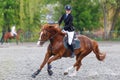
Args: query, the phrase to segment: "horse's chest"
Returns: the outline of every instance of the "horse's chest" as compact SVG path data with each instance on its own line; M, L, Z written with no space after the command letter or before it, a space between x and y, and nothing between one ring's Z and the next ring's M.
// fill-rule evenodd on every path
M62 42L58 42L54 44L50 44L49 46L49 50L53 53L59 53L57 52L61 51L62 47L63 47L63 43Z

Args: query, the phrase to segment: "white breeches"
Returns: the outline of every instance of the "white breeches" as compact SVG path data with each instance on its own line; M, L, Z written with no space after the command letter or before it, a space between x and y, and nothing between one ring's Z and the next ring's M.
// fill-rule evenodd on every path
M13 37L15 33L16 36L18 34L15 32L11 32L11 34Z
M68 34L68 44L71 45L74 35L74 31L71 31L71 32L63 30L62 32L64 32Z

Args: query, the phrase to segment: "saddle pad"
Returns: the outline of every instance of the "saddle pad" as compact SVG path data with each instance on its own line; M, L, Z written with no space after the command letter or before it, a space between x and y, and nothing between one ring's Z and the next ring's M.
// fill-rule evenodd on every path
M78 38L74 38L72 44L74 49L76 49L80 48L80 40ZM63 41L65 48L69 49L68 48L68 39L69 38L65 37L64 36Z

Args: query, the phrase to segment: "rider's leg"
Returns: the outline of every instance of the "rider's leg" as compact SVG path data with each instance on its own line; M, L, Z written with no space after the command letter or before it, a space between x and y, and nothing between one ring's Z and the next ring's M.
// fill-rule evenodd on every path
M18 36L17 35L16 31L14 34L14 37Z
M14 34L14 37L16 37L16 34Z
M74 49L72 43L74 35L74 31L70 32L66 32L68 33L68 42L71 52L71 56L73 59L74 55Z
M71 56L73 59L74 55L74 49L72 44L70 46L71 52Z
M15 32L10 32L14 35L12 36L15 37L17 36L17 33Z

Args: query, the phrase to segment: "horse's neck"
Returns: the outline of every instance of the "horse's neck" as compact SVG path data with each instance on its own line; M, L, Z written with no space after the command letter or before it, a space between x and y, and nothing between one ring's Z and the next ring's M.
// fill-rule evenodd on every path
M18 30L17 32L18 36L20 33Z
M21 33L17 32L17 36L18 35Z
M62 41L65 35L66 34L59 33L59 34L54 37L55 38L50 39L50 43L53 44L57 42Z

